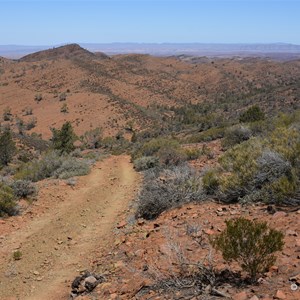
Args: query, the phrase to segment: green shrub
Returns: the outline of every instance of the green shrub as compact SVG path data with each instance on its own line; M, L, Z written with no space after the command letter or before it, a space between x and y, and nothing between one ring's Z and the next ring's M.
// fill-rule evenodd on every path
M5 184L0 182L0 217L2 217L8 215L10 216L15 215L18 213L17 204L15 200L14 193L12 188Z
M8 165L8 164L12 159L16 151L16 147L12 137L12 131L11 133L10 129L5 129L4 132L1 133L0 138L0 165Z
M223 128L221 128L214 127L200 133L195 134L187 138L187 142L189 143L193 143L208 142L214 140L219 139L224 137L225 131L226 129L222 127Z
M236 126L227 130L225 134L224 138L222 142L222 146L225 148L228 148L247 140L250 139L251 135L252 135L251 131L248 127L242 126Z
M173 139L161 138L155 138L151 140L142 145L141 149L139 149L137 153L133 154L135 158L145 156L152 156L158 153L158 151L162 148L168 149L167 148L177 149L181 148L179 142Z
M22 252L19 250L17 250L13 252L13 259L16 260L20 260L22 257Z
M238 262L242 269L248 273L252 282L256 281L258 275L268 270L275 263L276 259L274 252L282 250L284 244L283 240L284 236L282 232L269 228L266 222L253 221L242 218L236 218L238 219L226 220L226 228L222 233L211 240L211 242L215 249L221 251L224 259L229 262L232 260Z
M249 189L251 191L253 179L257 171L257 159L261 156L262 150L262 146L260 142L255 138L251 138L251 139L241 144L239 144L228 150L219 160L220 164L223 169L223 173L219 177L220 186L219 190L221 199L227 202L236 202L242 197L249 193Z
M293 201L289 201L289 199L296 195L298 189L298 185L299 183L297 178L293 173L293 176L283 176L269 184L264 188L267 188L271 194L269 203L270 202L274 202L277 204L289 204Z
M276 129L272 132L270 136L265 142L268 147L282 155L286 159L294 166L299 164L300 152L300 131L295 128L287 128L281 127Z
M153 156L143 156L145 157L138 158L133 162L134 166L134 168L138 171L143 171L158 166L159 162L158 158Z
M218 189L219 185L219 181L216 170L211 169L206 171L202 179L203 184L203 188L205 192L209 195L211 195L215 194Z
M183 151L185 155L187 160L194 160L199 158L203 153L204 152L200 151L202 150L196 147L192 147L194 148L185 148Z
M176 166L182 164L185 160L186 162L187 158L184 152L181 148L173 147L169 145L168 146L164 146L160 148L157 154L158 157L161 165L166 166Z
M249 122L253 122L257 121L264 120L265 116L264 112L261 110L259 106L255 105L248 109L243 113L241 114L239 119L241 123Z
M40 159L36 159L30 162L21 165L19 171L15 174L15 179L27 180L35 182L52 176L57 169L61 166L64 160L64 157L60 155L58 151L50 151L42 156Z
M72 152L75 148L74 143L75 142L77 138L75 134L72 126L70 122L65 122L62 126L60 130L58 129L52 128L52 132L53 136L52 138L53 148L60 151L62 153L68 153Z
M72 157L68 155L60 155L60 153L56 151L50 151L41 157L41 159L37 159L31 162L26 163L21 166L19 171L16 173L15 178L18 179L29 180L35 182L46 178L53 177L64 179L75 176L79 176L86 175L89 171L89 163L85 160L80 160L76 158Z

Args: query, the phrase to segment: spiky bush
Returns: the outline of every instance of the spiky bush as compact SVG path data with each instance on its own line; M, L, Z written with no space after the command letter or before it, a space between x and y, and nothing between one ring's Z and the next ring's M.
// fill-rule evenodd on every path
M268 270L275 263L276 259L274 252L282 250L284 244L283 240L284 236L282 232L269 228L266 222L253 221L243 218L234 219L225 221L226 223L226 229L219 235L211 239L211 243L215 249L221 251L224 259L229 262L232 260L238 262L242 269L248 273L252 282L256 281L258 275Z

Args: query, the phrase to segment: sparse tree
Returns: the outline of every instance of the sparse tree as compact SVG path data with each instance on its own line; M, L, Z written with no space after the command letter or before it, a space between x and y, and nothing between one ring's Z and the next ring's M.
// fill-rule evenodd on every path
M52 135L53 133L52 141L54 149L58 150L62 153L68 153L72 152L75 148L74 143L75 142L77 138L75 134L71 123L67 122L63 124L61 129L60 130L58 129L52 128Z
M15 143L13 140L11 130L8 128L6 128L2 134L0 136L0 161L1 165L8 165L8 164L12 159L16 151L16 148Z

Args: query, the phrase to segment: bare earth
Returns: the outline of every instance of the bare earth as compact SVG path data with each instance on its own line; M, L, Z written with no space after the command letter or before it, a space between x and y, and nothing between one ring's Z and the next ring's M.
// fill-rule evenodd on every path
M134 172L127 156L109 158L97 163L90 174L79 179L74 189L59 182L59 187L50 183L45 185L40 192L38 202L20 217L12 218L0 224L0 299L35 299L40 300L45 299L49 300L67 299L70 291L70 284L78 272L89 268L95 258L100 254L102 249L109 250L113 240L113 231L116 225L116 221L121 219L127 209L129 200L133 198L138 184L138 175ZM12 254L15 249L19 249L22 253L22 259L18 261L13 261Z

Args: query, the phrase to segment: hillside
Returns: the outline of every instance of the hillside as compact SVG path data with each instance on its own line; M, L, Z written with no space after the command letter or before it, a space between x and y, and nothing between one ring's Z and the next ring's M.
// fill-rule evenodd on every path
M300 73L300 61L282 62L253 58L237 59L199 59L183 57L169 57L161 58L137 54L119 55L109 58L103 54L94 54L76 45L68 45L57 48L39 52L26 56L18 61L1 60L0 85L0 108L2 113L6 107L10 107L13 115L26 120L33 116L37 119L37 125L32 131L42 133L45 138L49 138L50 132L49 127L59 127L65 120L69 120L74 124L76 132L80 134L93 127L102 126L108 135L115 134L126 127L126 123L133 119L136 128L145 128L151 124L161 124L162 118L172 106L180 107L192 103L215 103L214 111L222 110L229 117L236 115L237 111L254 103L258 103L267 111L278 109L290 110L298 106L300 91L299 77ZM32 116L24 116L24 110L29 107L32 109ZM61 113L61 107L65 102L68 108L68 113ZM60 94L65 94L66 100L60 101ZM35 101L36 95L41 95L42 101Z

